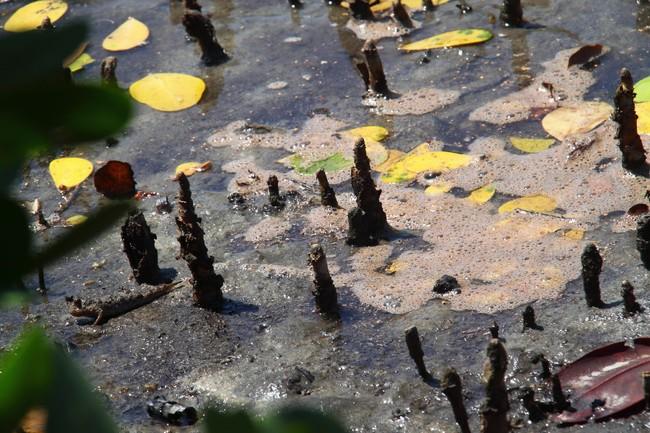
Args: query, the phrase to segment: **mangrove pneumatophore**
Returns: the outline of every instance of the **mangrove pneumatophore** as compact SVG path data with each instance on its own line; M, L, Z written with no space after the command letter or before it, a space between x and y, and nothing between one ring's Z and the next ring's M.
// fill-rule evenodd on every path
M356 246L367 246L376 245L388 227L386 216L380 201L381 190L377 189L371 174L370 163L366 151L365 142L362 137L355 142L354 153L354 160L355 166L351 168L351 178L352 188L356 198L357 206L348 212L348 220L349 226L347 243Z
M520 394L519 392L519 397L522 401L522 405L528 413L529 419L533 424L542 420L546 417L544 412L538 403L535 399L535 392L531 387L527 386L522 388Z
M320 169L316 174L317 179L319 183L320 195L321 201L321 205L327 207L338 208L340 207L337 200L335 193L333 189L330 185L328 179L324 170Z
M508 364L507 352L499 339L492 339L488 345L487 350L487 358L484 364L483 380L485 385L485 399L480 409L481 421L481 433L506 433L510 431L510 423L508 417L508 412L510 408L505 380L505 376Z
M367 88L372 92L383 97L388 97L392 94L388 87L384 71L382 62L375 44L372 40L367 40L362 48L361 52L367 72Z
M280 195L278 178L274 175L272 175L267 179L268 197L269 203L273 208L277 209L281 209L286 205L284 198Z
M461 433L471 433L469 426L467 411L464 404L461 379L457 372L453 368L449 368L444 372L441 384L442 391L445 395L450 403L456 421L460 429Z
M205 66L213 66L218 65L227 61L229 57L216 39L214 27L208 17L195 10L186 10L182 20L184 26L187 34L198 41L202 53L201 60Z
M351 11L354 18L361 20L374 20L374 15L371 9L369 2L365 0L353 0L349 2L349 7Z
M148 284L155 285L161 282L160 269L158 263L158 254L155 245L156 235L152 233L141 211L134 214L129 215L121 228L121 235L124 251L126 254L133 272L133 276L138 284Z
M221 290L224 280L222 276L215 273L213 266L214 258L209 256L204 239L204 233L200 225L201 219L197 217L192 199L189 182L185 174L181 173L177 178L180 187L177 199L177 208L178 214L176 221L179 232L180 257L186 261L192 275L193 298L196 305L207 309L216 310L220 309L223 303L223 295Z
M511 27L520 27L524 24L523 13L521 2L521 0L503 0L503 2L500 14L500 18L504 25Z
M116 57L112 56L108 56L102 60L100 66L101 76L101 80L102 84L108 86L117 88L118 84L116 74L116 70L118 62Z
M591 243L585 247L581 257L583 285L586 303L590 307L600 308L604 306L601 296L600 284L599 279L603 264L603 260L595 244Z
M421 342L417 328L414 326L405 330L405 340L410 356L414 361L420 377L425 381L430 381L432 378L426 367L424 360L424 353L422 349Z
M635 95L634 91L633 80L631 74L627 69L623 68L620 74L620 83L616 90L614 101L615 105L614 112L612 118L618 125L617 131L615 137L618 141L619 148L622 153L622 164L625 169L632 170L636 170L643 167L646 162L646 154L637 129L637 117L634 102Z
M565 410L571 406L566 397L562 388L561 382L558 375L556 374L551 377L552 387L552 396L556 411L560 412Z
M627 316L631 316L635 314L644 311L640 304L636 301L636 297L634 293L634 288L629 281L626 280L622 282L621 296L622 296L624 307L624 314Z
M636 242L637 250L639 251L642 262L646 269L650 269L650 215L643 215L638 219L637 224L637 231Z
M529 304L522 313L522 320L523 324L522 333L527 329L538 330L543 330L543 327L537 324L536 320L536 316L534 308Z
M393 5L392 14L394 18L399 24L408 29L412 29L415 27L413 21L412 21L408 12L404 6L401 0L397 0Z
M312 293L314 297L317 308L320 313L331 316L336 316L338 313L337 292L329 271L326 257L321 244L315 244L310 247L310 251L308 261L313 270L314 276Z

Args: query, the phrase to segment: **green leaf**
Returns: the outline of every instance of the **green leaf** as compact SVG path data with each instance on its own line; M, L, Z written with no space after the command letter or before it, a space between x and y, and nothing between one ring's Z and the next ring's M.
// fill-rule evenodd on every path
M337 152L324 159L318 160L307 165L303 165L303 158L297 154L290 159L290 163L296 172L306 175L312 175L321 169L327 172L335 172L352 166L353 162L345 158L342 153Z
M85 39L87 35L87 26L82 23L74 23L59 27L51 31L32 31L17 33L2 32L0 36L0 56L3 60L0 64L0 94L7 91L14 91L21 86L29 86L51 80L53 76L61 74L63 60L75 50Z
M637 103L646 102L650 101L650 75L637 82L634 86L634 90L636 94L635 101Z
M210 409L206 411L204 419L204 433L259 433L260 431L254 423L249 414L245 411L241 411L219 412L214 409Z
M44 266L54 261L63 257L84 244L97 237L119 220L121 220L124 216L132 207L131 202L114 202L104 206L100 209L89 215L87 220L82 224L73 227L68 230L64 234L54 241L44 250L36 255L32 264L32 270L39 265Z
M30 408L44 406L46 402L50 385L54 375L54 366L52 362L53 345L48 341L43 332L36 328L25 333L17 340L14 350L7 353L0 361L0 433L13 433L21 420Z

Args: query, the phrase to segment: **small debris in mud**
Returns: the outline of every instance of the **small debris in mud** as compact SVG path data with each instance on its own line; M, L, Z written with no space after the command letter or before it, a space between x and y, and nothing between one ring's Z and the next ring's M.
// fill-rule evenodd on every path
M621 295L623 300L624 308L624 314L627 316L631 316L644 311L640 304L636 301L636 297L634 293L634 288L629 281L625 280L622 284Z
M581 67L583 67L594 60L593 59L599 56L603 53L603 45L599 44L595 44L591 45L586 45L579 48L575 53L571 55L568 61L567 67L578 65Z
M523 324L522 333L527 329L538 330L543 330L544 328L536 323L536 317L534 308L529 304L522 313L522 318Z
M489 329L490 335L492 339L499 339L499 330L500 330L499 326L495 321L491 327Z
M460 293L460 285L455 277L447 275L443 275L442 277L437 280L433 288L433 292L439 294L446 294L452 292L456 293Z
M275 81L270 83L266 86L266 87L271 90L280 90L285 88L288 86L288 82L284 81Z
M462 384L461 379L457 372L453 368L449 368L444 372L441 384L442 391L445 395L450 403L454 414L454 417L460 429L461 433L471 433L469 426L468 417L464 402L464 398L462 390Z
M458 2L455 6L459 9L460 13L464 15L469 13L473 10L472 6L468 4L466 0L458 0Z
M308 261L313 270L314 276L313 282L314 286L312 293L314 296L316 305L319 311L323 314L333 316L338 315L337 292L330 274L325 254L320 244L315 244L311 246Z
M223 303L223 295L221 289L224 281L222 276L215 273L213 266L214 258L209 256L204 239L204 232L200 225L201 219L196 215L192 198L189 181L182 172L178 177L179 191L177 198L178 215L176 221L179 232L180 253L179 258L183 258L187 263L192 275L193 296L195 304L203 308L214 310L219 310Z
M583 286L587 305L590 307L602 308L604 304L601 298L600 281L600 274L602 270L603 260L595 244L591 243L585 247L581 257Z
M160 214L160 215L172 213L173 207L167 196L164 197L166 198L161 198L156 201L155 206L156 213Z
M290 7L294 9L299 9L303 7L303 4L301 0L288 0Z
M160 269L158 263L158 253L155 246L156 235L152 233L141 211L128 216L121 229L121 235L124 251L126 254L135 279L138 284L149 284L154 285L160 282Z
M184 0L184 8L190 10L201 11L203 7L199 4L197 0Z
M612 119L617 122L618 126L615 138L618 140L618 145L622 155L622 163L623 167L629 170L637 170L645 166L646 162L646 153L637 130L637 117L634 102L635 95L633 81L631 74L627 69L623 68L620 74L620 83L617 88L614 100L615 104L615 109Z
M170 424L178 426L187 426L195 424L198 420L198 413L195 408L188 406L184 406L174 401L169 401L164 397L158 396L147 403L147 412L151 417Z
M508 27L520 27L524 24L523 13L521 2L521 0L503 0L503 4L501 9L500 16L501 21Z
M348 220L349 226L347 243L356 246L369 246L377 244L388 228L385 212L380 201L381 190L377 189L371 174L370 163L366 151L365 141L362 137L355 142L354 153L354 161L355 165L351 170L351 178L352 188L356 198L357 206L348 212Z
M226 53L217 40L214 27L208 17L195 10L186 10L182 22L188 35L198 41L202 53L201 60L205 66L215 66L228 61L230 57Z
M295 366L293 372L289 376L286 381L286 387L289 392L294 394L303 395L307 395L311 394L311 386L315 380L314 375L308 370L299 366Z
M425 381L429 381L433 379L427 369L424 360L424 353L422 349L421 342L417 328L414 326L405 330L405 339L410 356L415 362L419 375Z
M485 399L480 408L481 422L481 433L506 433L511 430L508 418L508 412L510 408L505 380L505 376L508 364L508 358L505 348L499 339L492 339L488 345L487 352L487 358L484 364L483 381L485 384Z

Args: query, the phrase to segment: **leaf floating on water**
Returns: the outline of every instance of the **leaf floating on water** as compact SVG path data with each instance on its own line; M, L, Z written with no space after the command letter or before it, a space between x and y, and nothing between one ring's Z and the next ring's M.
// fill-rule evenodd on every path
M179 111L191 107L199 102L206 87L202 79L187 74L171 73L156 73L150 74L134 83L129 87L129 91L132 97L137 101L147 105L156 110L167 112Z
M213 165L211 161L202 162L189 162L183 163L177 166L175 170L175 179L182 173L189 177L193 175L198 172L203 172L207 171L211 169Z
M610 117L613 110L609 104L602 102L597 102L590 101L583 102L578 105L572 106L561 107L546 115L542 121L542 125L547 133L559 140L563 140L567 137L572 135L586 133L590 131L598 126Z
M353 165L353 161L347 159L339 152L338 152L328 157L317 161L315 161L305 165L302 156L297 154L292 156L289 160L291 167L298 173L305 175L312 175L322 169L326 172L334 172L348 168Z
M146 25L133 17L130 17L104 39L101 46L108 51L125 51L145 44L149 36L149 30Z
M382 181L388 183L395 183L406 182L414 180L419 173L426 172L443 173L451 170L469 165L472 160L471 156L463 154L445 151L430 151L428 143L423 143L396 161L381 177Z
M428 186L425 190L425 194L430 196L434 196L443 194L449 192L453 187L452 183L444 182L435 183Z
M382 173L386 172L394 163L405 155L405 153L401 151L394 149L388 149L387 151L388 155L386 160L379 164L372 167L375 171Z
M388 1L381 1L371 6L371 10L375 13L382 12L392 9L394 1L390 0ZM423 9L424 5L422 0L402 0L402 4L412 10L419 9ZM432 0L433 5L437 6L448 3L450 0Z
M83 53L73 61L68 67L69 68L71 72L76 72L82 69L87 65L92 63L96 60L88 54L87 53Z
M60 190L66 190L75 187L84 181L93 171L93 164L86 159L73 157L66 157L53 160L49 165L49 172L56 186Z
M510 137L510 140L514 148L527 153L537 153L548 149L555 141L554 139L540 139L532 138Z
M132 198L136 193L134 175L131 167L129 163L118 161L108 161L105 165L98 169L94 176L94 182L96 190L108 198L113 199L123 199Z
M636 338L633 343L633 347L628 346L625 341L615 343L596 349L563 368L558 374L563 389L571 392L571 406L576 411L566 411L556 416L554 420L564 424L571 424L587 422L592 416L595 421L600 421L619 414L643 409L644 394L641 374L646 371L650 371L650 338ZM594 410L593 404L595 400L603 401L603 405Z
M569 58L567 67L570 67L574 65L582 65L588 62L601 54L603 50L603 46L600 44L596 44L592 45L585 45L580 48L573 54Z
M492 184L488 184L471 192L469 196L468 195L468 200L474 203L479 204L483 204L489 201L493 197L496 192L495 188Z
M635 105L635 110L638 117L637 122L637 129L639 134L650 134L650 102L646 102L638 103L638 101Z
M365 139L363 140L369 140L373 141L380 142L387 138L389 136L389 132L386 128L379 126L364 126L362 127L356 128L344 131L343 132L355 137L359 138L360 137Z
M552 198L542 194L522 197L509 201L500 206L498 210L499 213L507 213L512 212L518 209L531 212L538 212L543 213L552 212L556 207L556 201Z
M491 32L486 29L463 29L447 32L418 41L406 44L400 46L399 49L407 52L433 49L438 48L444 48L468 45L480 43L490 40L493 36Z
M87 216L83 215L73 215L66 219L66 223L71 226L73 226L78 225L83 223L88 219Z
M55 0L38 0L24 6L15 11L5 23L4 30L11 32L21 32L33 30L40 26L47 16L53 24L64 15L68 8L67 2Z

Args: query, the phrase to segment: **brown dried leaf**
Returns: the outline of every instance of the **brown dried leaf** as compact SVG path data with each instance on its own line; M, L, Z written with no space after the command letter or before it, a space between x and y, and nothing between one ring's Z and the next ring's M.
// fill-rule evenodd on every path
M582 65L588 62L601 54L603 50L603 46L600 44L596 44L592 45L585 45L580 48L573 54L569 58L567 67L569 68L574 65Z

